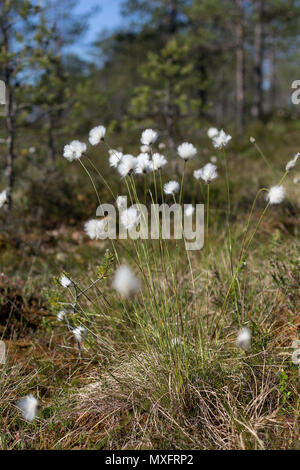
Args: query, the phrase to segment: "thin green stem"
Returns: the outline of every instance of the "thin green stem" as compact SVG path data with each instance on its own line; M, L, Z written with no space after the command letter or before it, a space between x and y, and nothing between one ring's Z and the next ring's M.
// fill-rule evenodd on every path
M94 189L95 193L96 193L99 204L100 205L101 205L101 201L97 190L94 182L92 177L90 173L81 160L81 158L80 157L79 161L81 165L82 166L89 177Z

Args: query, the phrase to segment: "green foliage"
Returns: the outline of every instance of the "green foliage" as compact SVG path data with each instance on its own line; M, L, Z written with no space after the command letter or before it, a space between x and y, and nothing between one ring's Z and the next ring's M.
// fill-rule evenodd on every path
M113 253L112 253L107 249L105 252L103 263L97 268L97 277L102 279L106 279L110 273L114 263L115 258Z
M285 369L281 369L278 375L279 377L279 386L281 394L282 403L285 404L289 399L291 395L290 387L289 385L290 379L289 377L284 370Z
M135 88L130 109L131 119L134 118L138 120L139 125L150 121L155 122L155 126L167 129L169 138L174 139L179 130L179 117L180 121L181 129L184 125L184 118L189 116L190 120L194 113L201 105L201 100L197 100L193 95L194 88L200 85L199 78L189 52L189 48L187 44L174 37L170 39L159 53L153 52L149 52L145 63L141 65L139 69L144 82L144 84Z

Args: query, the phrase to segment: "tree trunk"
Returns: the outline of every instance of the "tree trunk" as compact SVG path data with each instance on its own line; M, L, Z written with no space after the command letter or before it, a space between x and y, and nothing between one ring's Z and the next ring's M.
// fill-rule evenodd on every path
M163 105L163 110L165 121L169 145L171 152L172 159L175 159L176 155L175 131L175 110L172 104L171 86L172 87L171 83L168 83L166 87L164 100Z
M53 169L55 168L56 160L56 152L54 140L53 129L54 128L53 121L53 115L51 111L50 110L49 116L49 120L48 139L48 156L51 160L52 165Z
M243 0L236 0L237 15L236 30L236 121L238 134L240 135L243 133L244 125L244 36L243 13Z
M275 44L272 44L271 47L269 55L270 69L270 79L269 100L269 110L271 114L274 110L276 110L277 93L276 78L277 80L276 73L276 48Z
M168 31L170 36L174 34L176 32L177 28L177 19L178 11L177 4L177 0L169 0L170 3L169 4L170 11L169 12L169 17L168 22L169 20Z
M12 90L8 87L7 99L6 108L6 122L8 135L7 142L7 158L6 171L5 171L7 179L7 198L6 211L8 215L11 211L12 205L12 193L15 180L14 167L14 161L15 157L14 152L15 134L14 123L13 98Z
M207 105L207 91L206 87L207 75L207 68L205 62L204 54L203 53L199 51L198 56L197 65L196 63L196 68L199 74L199 78L201 82L205 84L204 86L199 86L197 96L198 94L198 97L201 102L199 109L199 113L198 115L200 119L205 118L206 116L206 111L205 109Z
M14 167L14 161L15 157L14 153L15 135L15 119L14 100L13 89L11 83L11 65L8 60L4 66L4 78L6 89L6 95L5 114L7 130L7 160L5 173L7 178L7 198L5 208L7 216L10 214L12 206L12 193L15 180ZM8 26L7 18L2 18L1 25L1 29L3 36L3 48L5 55L8 55L10 50L10 44Z
M252 108L252 114L253 118L258 119L262 118L263 112L263 72L264 50L264 0L258 0L256 7L257 11L257 18L254 30L254 102Z

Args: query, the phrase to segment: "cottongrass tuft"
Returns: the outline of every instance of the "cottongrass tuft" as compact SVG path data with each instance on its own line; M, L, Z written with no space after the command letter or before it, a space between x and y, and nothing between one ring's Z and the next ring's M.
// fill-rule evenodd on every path
M117 168L118 171L122 178L123 178L129 175L134 171L136 164L136 158L129 154L126 154L125 156L124 154L119 165Z
M78 159L85 153L87 148L86 144L77 140L75 140L71 142L71 143L64 146L64 150L63 155L67 160L71 162Z
M193 175L195 179L199 180L201 177L202 173L202 169L197 169L199 170L194 170Z
M72 281L66 276L63 273L60 278L60 283L62 286L66 288L71 286L72 285Z
M208 185L212 180L218 178L217 166L211 163L208 163L202 168L194 171L193 175L197 180L201 179L205 181Z
M141 145L140 150L142 153L149 153L150 151L150 146L148 145Z
M256 139L255 138L251 136L249 139L249 140L251 143L255 143L256 141Z
M24 419L30 422L32 422L36 416L38 411L39 405L39 403L37 399L31 394L30 394L18 400L17 407L22 411L22 415Z
M178 182L174 181L169 181L169 182L164 184L164 193L167 195L171 195L179 192L180 186Z
M148 153L141 153L137 156L136 160L135 173L138 174L144 174L148 173L151 169L149 155Z
M267 195L267 199L271 205L275 204L279 204L282 203L285 197L285 188L282 186L275 186L271 187L268 194Z
M57 314L57 319L60 323L61 322L66 318L67 314L68 313L64 310L60 310Z
M177 150L179 157L186 161L190 159L194 158L197 153L197 149L195 148L193 144L185 142L178 146Z
M106 128L104 126L100 125L91 129L89 133L89 141L92 146L94 146L100 143L100 141L103 141L106 132Z
M120 219L122 224L127 230L131 230L137 226L140 220L140 214L138 210L134 207L133 206L129 208L123 211L122 211Z
M168 163L166 158L162 155L159 153L154 153L150 162L150 167L151 171L154 171L159 170L165 166Z
M89 236L92 240L95 239L97 240L102 238L105 233L105 230L106 220L104 219L99 220L95 219L91 219L85 223L84 228L85 233Z
M124 297L129 298L138 292L140 288L140 282L131 269L131 268L126 265L122 265L115 271L114 279L112 285L115 290Z
M208 184L215 179L218 178L217 166L211 163L207 163L202 169L199 170L198 169L200 178L206 182Z
M295 154L294 158L287 163L286 166L286 171L288 172L292 170L296 165L298 159L300 155L300 153L296 153L298 154Z
M238 347L246 351L247 351L250 349L251 345L251 331L246 327L243 327L239 332L236 341L237 348Z
M121 162L123 155L124 154L120 151L111 149L109 151L109 163L111 167L117 168L117 167Z
M152 129L147 129L143 131L141 138L141 143L144 145L150 146L155 143L158 137L158 133Z
M218 129L214 127L210 127L207 132L208 137L211 139L212 139L216 136L218 135L219 131Z
M230 135L225 133L223 129L213 138L213 144L215 148L220 149L225 148L226 146L232 138Z
M3 190L0 194L0 207L1 209L4 205L7 199L7 190Z
M74 337L78 344L81 344L83 340L83 338L86 333L86 328L82 327L84 326L79 326L77 327L72 329L72 334L73 332Z

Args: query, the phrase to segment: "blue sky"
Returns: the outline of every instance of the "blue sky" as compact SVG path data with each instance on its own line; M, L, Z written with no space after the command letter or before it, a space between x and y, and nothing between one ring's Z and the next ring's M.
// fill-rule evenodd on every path
M99 31L106 29L113 29L121 25L124 20L120 13L120 7L123 0L79 0L78 5L76 9L76 13L85 13L89 11L94 7L99 7L99 11L91 16L89 23L89 30L84 38L84 42L87 43L92 41L96 38Z

